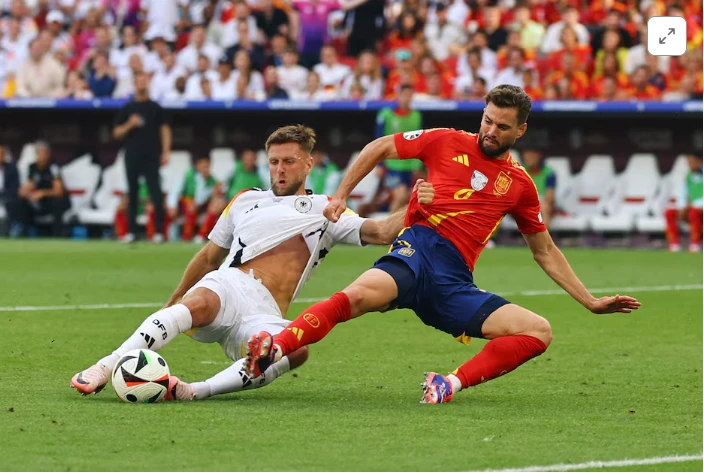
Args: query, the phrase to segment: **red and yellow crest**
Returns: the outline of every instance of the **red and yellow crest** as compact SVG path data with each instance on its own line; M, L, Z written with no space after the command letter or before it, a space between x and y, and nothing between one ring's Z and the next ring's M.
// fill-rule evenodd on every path
M505 172L501 171L495 181L494 187L497 194L504 195L508 192L512 182L512 180Z

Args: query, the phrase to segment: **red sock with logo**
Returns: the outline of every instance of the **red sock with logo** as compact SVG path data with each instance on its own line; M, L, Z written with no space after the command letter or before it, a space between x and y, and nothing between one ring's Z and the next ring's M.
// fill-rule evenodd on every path
M453 373L460 379L463 389L472 386L491 380L512 371L527 361L545 352L547 348L545 344L537 338L529 335L511 335L497 338L489 341L479 353L461 366Z
M286 328L274 338L274 343L280 346L283 355L290 353L303 346L318 342L324 338L336 324L349 320L351 316L351 308L348 296L342 292L338 292L327 300L315 304L307 309Z

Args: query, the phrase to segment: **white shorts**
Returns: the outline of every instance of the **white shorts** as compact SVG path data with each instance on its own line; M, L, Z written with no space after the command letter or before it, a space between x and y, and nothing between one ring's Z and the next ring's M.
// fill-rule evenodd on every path
M214 321L208 326L189 330L186 334L195 340L206 343L218 342L228 357L235 361L246 356L245 347L250 337L260 331L265 331L276 335L289 325L290 321L283 318L273 297L266 287L253 276L253 271L246 273L236 268L226 268L210 272L191 288L186 295L198 288L206 288L216 293L220 299L221 307Z

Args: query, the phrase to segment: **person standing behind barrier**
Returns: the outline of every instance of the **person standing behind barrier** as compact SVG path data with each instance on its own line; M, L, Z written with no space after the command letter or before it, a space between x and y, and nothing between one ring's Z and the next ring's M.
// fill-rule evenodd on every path
M128 224L129 232L122 240L126 242L134 242L137 229L138 186L139 176L144 176L155 211L155 220L157 232L151 240L160 243L164 241L163 231L165 214L164 209L164 200L160 183L159 167L168 163L171 149L172 135L166 112L160 105L149 98L149 76L144 73L138 73L135 77L135 92L132 100L121 108L115 120L113 136L116 140L125 140L125 162L129 195L128 214Z
M682 187L675 208L669 208L665 210L666 228L666 236L669 246L669 252L681 252L679 225L679 220L688 221L690 229L690 238L689 251L693 253L702 251L702 228L704 211L702 210L703 194L702 159L701 155L689 154L687 158L690 169L686 176L684 183L673 183Z

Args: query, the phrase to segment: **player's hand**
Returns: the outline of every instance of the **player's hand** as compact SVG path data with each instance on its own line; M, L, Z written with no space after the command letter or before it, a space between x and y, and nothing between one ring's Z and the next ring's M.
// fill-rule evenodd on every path
M621 312L622 313L629 313L637 309L642 305L635 298L628 296L614 295L616 296L606 296L595 300L590 303L587 308L592 312L596 314L604 314Z
M422 179L418 179L415 184L413 192L417 192L417 199L420 204L432 204L435 194L434 188L432 184Z
M142 117L138 114L134 113L136 114L131 114L128 120L128 124L130 125L130 128L136 128L142 126L144 122L143 121Z
M337 198L333 198L329 204L324 209L323 213L326 218L332 222L337 222L342 214L347 208L345 201L341 199Z

